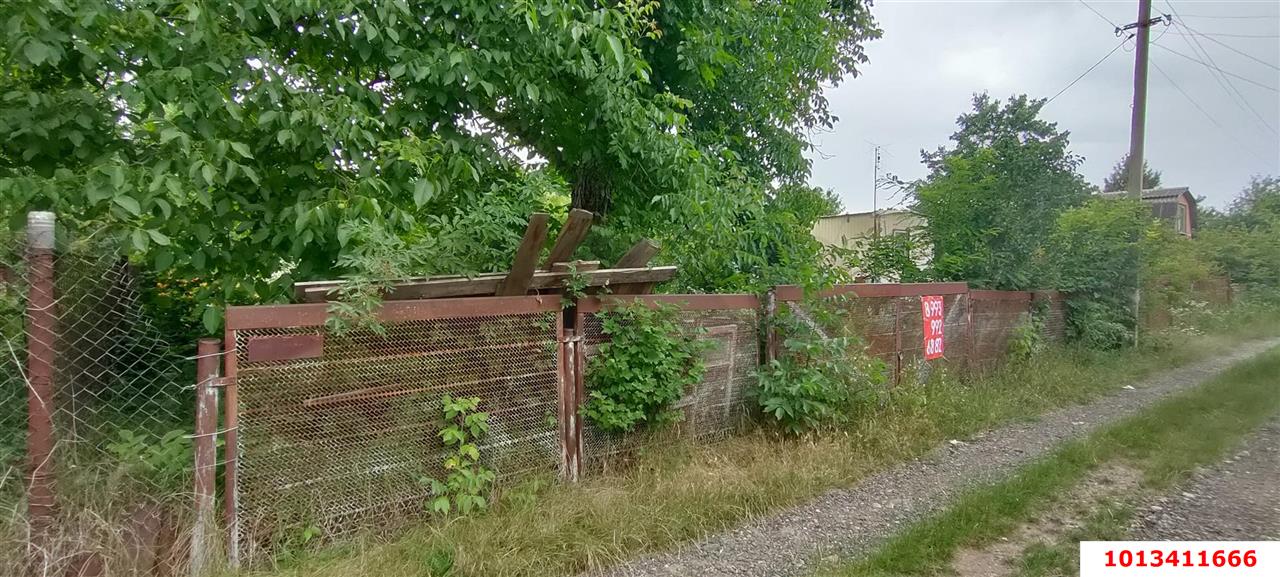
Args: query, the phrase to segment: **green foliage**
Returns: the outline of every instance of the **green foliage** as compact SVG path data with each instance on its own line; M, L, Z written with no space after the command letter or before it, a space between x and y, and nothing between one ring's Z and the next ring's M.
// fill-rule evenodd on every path
M1003 103L983 94L973 97L974 110L958 118L959 130L951 137L953 148L923 153L923 160L932 172L916 186L917 210L928 219L928 231L934 246L933 275L938 280L967 281L975 287L1008 290L1024 290L1052 286L1052 274L1043 264L1050 232L1061 211L1083 202L1090 189L1075 171L1083 160L1068 150L1068 133L1037 117L1045 101L1016 96Z
M846 424L857 405L873 397L887 379L884 361L864 355L862 342L850 334L827 336L821 325L829 325L824 318L814 319L789 309L774 316L774 328L784 335L780 357L771 361L759 371L755 396L766 419L787 433L801 434L828 427ZM821 318L825 308L836 309L839 305L813 303L807 308Z
M1111 172L1104 181L1102 192L1127 191L1128 153L1123 158L1114 165ZM1143 189L1159 188L1161 181L1161 172L1152 170L1144 158L1143 167Z
M443 422L439 435L449 453L443 464L446 474L444 481L431 478L424 479L423 483L430 487L433 496L428 506L432 512L443 515L455 512L465 515L488 507L487 493L495 478L495 473L480 464L480 452L476 442L489 431L488 414L477 410L481 400L477 398L455 398L446 394L441 398Z
M116 438L104 446L117 462L120 473L129 478L142 480L159 487L179 487L188 478L193 460L193 445L184 430L173 430L158 436L126 429L117 430Z
M1280 297L1280 177L1254 177L1221 218L1207 219L1198 231L1196 240L1210 257L1232 281L1259 294L1274 294Z
M577 270L577 265L576 261L568 262L568 276L564 281L562 285L563 290L561 300L562 304L562 308L567 308L575 304L577 300L581 299L587 296L587 290L590 286L590 281L584 273Z
M1014 361L1027 361L1037 356L1046 350L1048 346L1045 337L1045 322L1044 317L1045 307L1040 307L1029 314L1014 330L1009 341L1009 358Z
M866 41L880 36L865 0L709 4L698 0L591 2L526 0L505 4L471 0L454 3L356 0L344 3L244 0L216 3L174 3L18 0L7 5L7 26L0 51L0 214L14 224L30 209L53 209L64 224L98 224L142 267L180 279L199 279L181 317L217 332L220 305L284 300L291 281L370 274L358 254L364 238L350 231L371 226L439 256L411 271L416 274L469 273L504 268L532 209L562 214L568 203L618 217L604 223L591 249L610 259L641 235L671 242L671 260L699 271L693 282L708 289L730 276L739 288L784 274L820 274L813 245L791 248L806 222L784 198L808 176L808 133L832 124L823 88L857 74ZM782 252L754 258L766 244Z
M930 280L928 272L920 268L920 262L928 262L929 248L922 240L923 230L912 230L859 239L853 243L858 273L873 282L926 282Z
M1050 252L1057 275L1057 288L1067 293L1067 321L1068 337L1094 348L1105 349L1117 347L1132 341L1133 318L1133 300L1141 264L1139 240L1145 232L1155 228L1148 208L1137 200L1094 198L1081 206L1064 212L1057 220L1050 239Z
M701 352L712 343L698 338L702 331L687 328L679 321L679 308L659 304L651 306L636 302L601 312L602 331L609 339L600 345L586 372L588 396L581 412L603 431L627 433L673 421L679 415L670 408L683 394L685 390L701 381L704 369Z

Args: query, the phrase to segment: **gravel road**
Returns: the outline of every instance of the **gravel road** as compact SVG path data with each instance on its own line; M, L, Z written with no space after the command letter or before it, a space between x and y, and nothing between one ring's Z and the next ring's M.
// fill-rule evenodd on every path
M1228 458L1210 468L1198 471L1178 489L1145 505L1132 530L1132 540L1280 540L1280 419L1274 419L1254 433Z
M669 553L641 558L608 570L585 574L598 577L681 576L782 576L808 573L818 561L836 556L845 557L863 553L909 523L945 506L962 490L974 484L994 482L1061 443L1135 413L1166 396L1196 386L1238 362L1280 344L1280 338L1243 344L1232 353L1159 375L1091 403L1053 411L1032 422L1017 423L958 442L947 443L919 459L898 465L872 476L851 487L834 490L805 504L712 536Z

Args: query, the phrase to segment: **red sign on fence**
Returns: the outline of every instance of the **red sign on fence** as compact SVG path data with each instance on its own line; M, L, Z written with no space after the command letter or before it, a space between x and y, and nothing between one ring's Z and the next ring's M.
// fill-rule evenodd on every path
M923 323L924 347L924 359L930 360L942 357L944 353L944 305L942 296L921 296Z

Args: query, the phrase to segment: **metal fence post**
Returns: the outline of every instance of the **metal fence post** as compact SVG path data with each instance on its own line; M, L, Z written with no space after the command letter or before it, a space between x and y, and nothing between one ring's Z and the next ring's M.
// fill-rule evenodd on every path
M223 376L224 434L224 519L227 544L227 565L234 570L239 567L240 556L239 541L239 492L238 477L239 457L238 434L238 413L237 360L238 343L236 330L227 323L224 327L224 337L223 342L227 353L221 357L224 364Z
M777 325L777 297L776 288L771 288L765 293L764 302L764 314L765 344L763 358L763 364L768 365L780 357L781 340Z
M29 212L28 216L26 264L28 269L29 289L26 313L27 321L27 361L28 429L27 445L28 459L28 511L31 527L30 543L36 554L43 549L45 535L53 522L55 499L52 474L54 441L52 417L54 388L53 380L56 351L55 344L56 334L54 249L55 215L50 212Z
M214 534L216 471L216 443L218 419L218 394L216 385L221 357L221 340L212 338L198 340L196 363L196 406L195 429L193 438L195 515L190 553L191 575L197 577L207 571L214 547L211 538Z

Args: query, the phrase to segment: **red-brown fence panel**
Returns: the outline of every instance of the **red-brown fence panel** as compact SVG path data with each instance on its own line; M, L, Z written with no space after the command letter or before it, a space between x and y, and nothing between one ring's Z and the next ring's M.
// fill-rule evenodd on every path
M441 395L481 398L480 409L489 415L489 432L478 442L483 465L495 471L501 480L522 472L556 469L561 461L561 305L559 299L533 296L384 302L379 313L384 335L364 327L341 332L326 331L327 304L230 307L227 313L228 350L234 351L227 364L227 424L236 430L228 449L227 488L233 562L251 563L292 539L338 536L355 530L384 528L424 512L431 478L444 480L445 447L439 438Z
M1002 361L1009 351L1009 342L1017 328L1025 323L1030 312L1032 296L1030 292L1011 291L974 290L969 293L971 310L970 315L970 325L972 348L970 366L979 370L987 369Z
M852 336L863 341L867 353L882 360L888 369L891 383L897 383L905 373L924 373L937 363L964 363L969 355L968 306L968 287L963 283L877 283L840 285L811 296L831 307L841 326L832 328L841 335ZM937 296L943 298L943 356L931 362L924 361L924 335L922 297ZM805 295L799 286L782 286L777 288L777 299L804 310Z
M738 428L747 414L746 392L755 382L755 374L759 361L760 301L755 295L658 295L633 297L589 298L578 301L576 321L577 330L582 339L579 378L584 397L590 393L591 360L600 344L609 340L603 332L600 312L612 305L633 300L648 303L663 303L680 308L680 319L687 327L704 329L702 338L715 343L703 352L705 371L702 381L687 389L675 406L683 416L675 425L675 433L683 438L704 440L726 436ZM582 456L584 464L595 467L603 465L609 457L635 449L647 440L643 434L623 436L601 431L587 422L582 422Z

